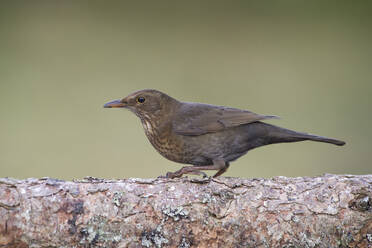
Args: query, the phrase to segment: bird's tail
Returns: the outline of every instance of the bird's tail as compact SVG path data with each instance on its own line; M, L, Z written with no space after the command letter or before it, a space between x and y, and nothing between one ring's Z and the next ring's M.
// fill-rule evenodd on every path
M293 142L309 140L314 141L328 143L333 144L338 146L342 146L345 145L345 142L340 140L324 137L305 133L293 131L291 130L279 127L265 123L267 125L268 131L268 142L271 144L276 143L289 142Z

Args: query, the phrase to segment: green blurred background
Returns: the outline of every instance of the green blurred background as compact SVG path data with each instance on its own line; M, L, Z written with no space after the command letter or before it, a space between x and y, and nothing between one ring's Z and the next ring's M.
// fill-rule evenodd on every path
M372 32L372 6L369 1L105 1L10 1L1 3L0 14L0 177L41 177L46 176L67 179L80 178L88 175L107 178L152 177L179 169L181 165L166 160L153 149L144 134L139 120L130 111L102 108L105 102L123 97L138 89L153 88L166 92L177 99L237 107L258 113L279 115L282 119L269 122L284 127L345 140L347 145L342 147L312 142L307 142L267 146L252 151L232 164L226 176L254 177L289 176L308 176L330 173L366 174L372 172L371 158L372 122L371 110Z

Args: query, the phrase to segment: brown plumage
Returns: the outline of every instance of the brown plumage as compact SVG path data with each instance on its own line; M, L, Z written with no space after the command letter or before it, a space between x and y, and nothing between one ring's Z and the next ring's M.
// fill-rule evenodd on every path
M179 177L185 174L196 174L206 176L201 170L219 170L214 176L218 176L225 172L229 166L229 162L233 161L245 154L250 150L268 144L309 140L334 144L340 146L346 143L339 140L293 131L265 123L260 121L277 117L275 116L260 115L249 111L226 107L198 103L184 102L179 101L157 90L142 90L133 93L121 100L115 100L104 105L105 108L128 108L141 119L146 135L151 143L159 153L168 159L176 162L194 165L185 167L175 172L168 172L166 176L170 178Z

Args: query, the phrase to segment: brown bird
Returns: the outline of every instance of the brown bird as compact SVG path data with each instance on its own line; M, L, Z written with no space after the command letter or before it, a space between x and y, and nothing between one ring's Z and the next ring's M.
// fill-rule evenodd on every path
M257 114L246 110L206 104L179 101L157 90L148 89L135 92L122 99L109 102L104 105L105 108L126 108L130 110L140 118L146 134L150 142L161 155L170 160L180 163L194 165L186 166L175 172L168 172L165 177L170 178L180 177L184 174L194 174L206 176L201 170L217 170L216 177L224 173L229 168L229 162L233 161L244 155L250 150L261 146L278 143L303 141L308 140L329 143L340 146L346 143L338 140L290 130L262 122L262 120L276 118L278 117Z

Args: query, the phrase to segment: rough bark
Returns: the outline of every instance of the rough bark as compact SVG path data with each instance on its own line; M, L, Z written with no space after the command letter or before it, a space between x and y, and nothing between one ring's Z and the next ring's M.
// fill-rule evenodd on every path
M372 175L357 176L347 175L325 175L320 177L307 177L295 178L277 177L270 179L250 179L230 178L202 179L191 178L171 179L142 179L108 180L92 178L71 182L48 178L20 180L6 178L0 179L0 247L372 247Z

